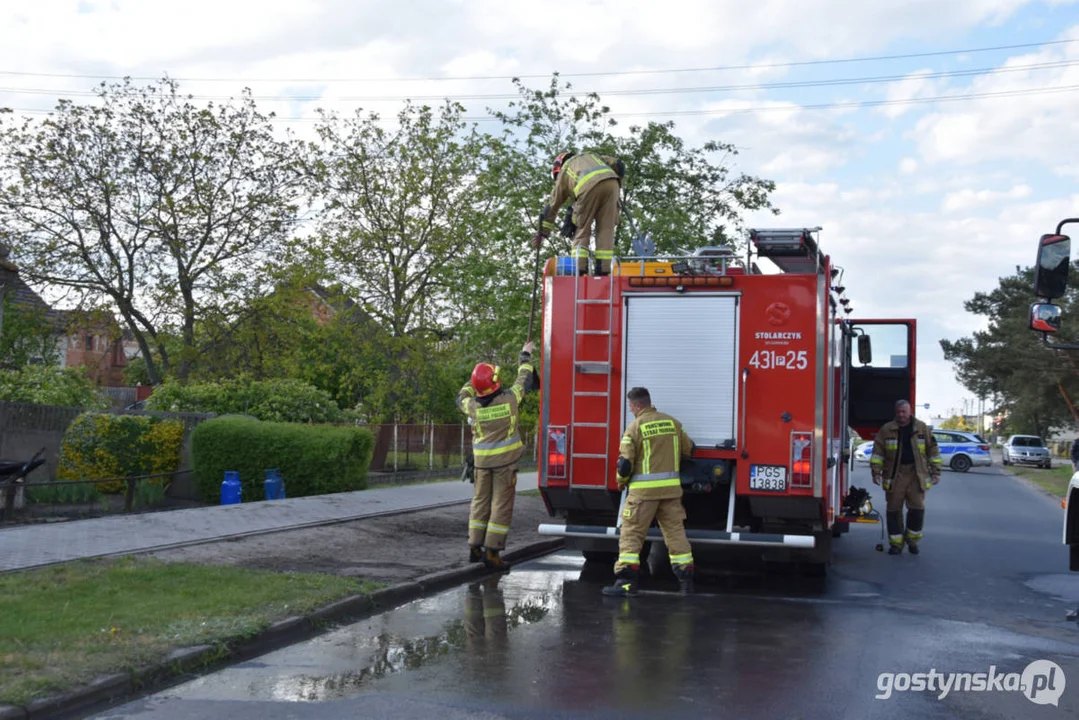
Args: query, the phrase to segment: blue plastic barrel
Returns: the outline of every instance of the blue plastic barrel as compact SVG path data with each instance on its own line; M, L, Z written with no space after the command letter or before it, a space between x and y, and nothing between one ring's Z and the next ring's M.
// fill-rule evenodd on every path
M239 477L239 471L226 471L224 479L221 485L221 505L240 504L242 501L242 488Z
M556 274L562 276L568 275L573 276L577 271L578 263L577 258L568 256L561 256L557 258Z
M264 482L264 490L266 500L270 500L285 499L285 488L279 470L275 468L266 470L266 478Z

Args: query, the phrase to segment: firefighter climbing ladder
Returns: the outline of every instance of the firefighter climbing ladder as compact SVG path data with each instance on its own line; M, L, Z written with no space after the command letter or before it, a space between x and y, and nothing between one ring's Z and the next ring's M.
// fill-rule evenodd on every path
M605 449L610 437L613 361L613 329L615 298L614 279L619 260L612 257L610 275L600 279L607 290L607 298L581 298L581 285L594 283L598 280L589 279L582 283L580 272L575 272L574 289L574 317L572 394L569 442L569 474L571 487L605 489L610 469L610 452L598 453L575 452L577 429L582 428L603 429ZM583 484L573 482L578 475L573 468L576 458L602 459L604 470L600 483ZM603 423L577 421L578 398L592 398L604 398L605 418ZM582 339L588 336L607 336L607 351L605 360L580 360L579 356ZM582 329L582 313L588 306L608 304L608 318L605 330ZM604 392L578 390L578 376L583 374L596 375L601 374L605 376ZM594 262L590 253L587 261L590 268Z

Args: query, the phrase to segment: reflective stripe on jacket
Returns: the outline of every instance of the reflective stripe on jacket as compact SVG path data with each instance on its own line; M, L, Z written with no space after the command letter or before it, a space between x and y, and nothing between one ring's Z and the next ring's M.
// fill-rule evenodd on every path
M520 402L528 388L534 369L530 363L525 362L520 364L514 384L495 393L492 399L477 398L471 384L466 384L459 392L457 398L458 409L471 419L472 435L472 448L475 467L481 469L503 467L517 462L523 454L524 448L517 422Z
M682 494L680 477L681 457L690 457L695 445L679 421L671 416L650 407L641 411L625 431L620 444L620 455L632 463L632 473L629 479L629 490L631 495L651 499L679 498Z
M568 200L577 200L602 180L619 179L617 172L612 167L617 162L616 158L592 153L584 153L575 156L565 162L554 184L547 208L547 215L541 220L541 233L547 236L557 228L555 221L559 211Z
M911 438L916 473L924 490L930 477L939 477L943 463L937 441L925 423L915 418L911 418L912 430ZM870 463L872 473L888 479L894 479L899 466L901 455L899 446L900 430L897 422L893 420L882 427L875 437Z

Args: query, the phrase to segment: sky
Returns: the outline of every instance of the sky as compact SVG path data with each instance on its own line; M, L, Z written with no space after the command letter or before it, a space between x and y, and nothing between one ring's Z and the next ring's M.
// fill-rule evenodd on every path
M548 0L542 3L510 3L487 0L367 0L190 0L176 4L126 0L39 0L0 5L0 105L40 118L62 97L86 101L97 82L126 75L151 81L167 73L197 97L228 99L250 87L261 109L277 112L280 128L308 134L319 107L349 114L360 107L392 117L406 97L437 104L444 97L459 99L482 127L496 128L488 112L513 96L512 75L543 88L556 70L582 91L597 91L622 124L673 120L678 134L694 146L713 139L737 145L736 170L774 180L780 216L748 215L747 226L822 227L821 246L844 271L843 282L856 317L917 318L918 413L933 417L973 408L973 395L959 385L938 341L970 335L985 323L964 310L963 302L1034 260L1036 239L1079 210L1079 146L1074 139L1076 101L1079 97L1079 0L732 1Z

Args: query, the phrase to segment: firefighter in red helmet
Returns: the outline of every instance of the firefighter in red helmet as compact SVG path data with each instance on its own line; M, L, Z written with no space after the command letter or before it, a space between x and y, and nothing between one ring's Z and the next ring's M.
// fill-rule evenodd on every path
M472 452L474 459L474 488L469 520L470 562L483 562L489 567L505 571L509 567L500 556L505 547L514 509L517 475L517 463L525 451L518 425L519 406L532 381L534 369L530 359L535 344L529 340L524 346L520 354L517 376L513 385L503 390L498 374L498 368L489 363L478 363L473 370L470 381L462 387L457 396L457 407L467 416L472 429Z
M578 273L587 274L588 245L595 223L596 241L594 275L608 275L613 254L615 229L619 221L621 183L625 173L625 163L618 158L592 153L573 154L567 151L556 156L552 169L554 184L549 201L541 212L539 233L533 238L533 247L539 248L556 228L555 220L560 209L569 200L573 199L572 224L576 228L573 237L574 253L578 260Z

